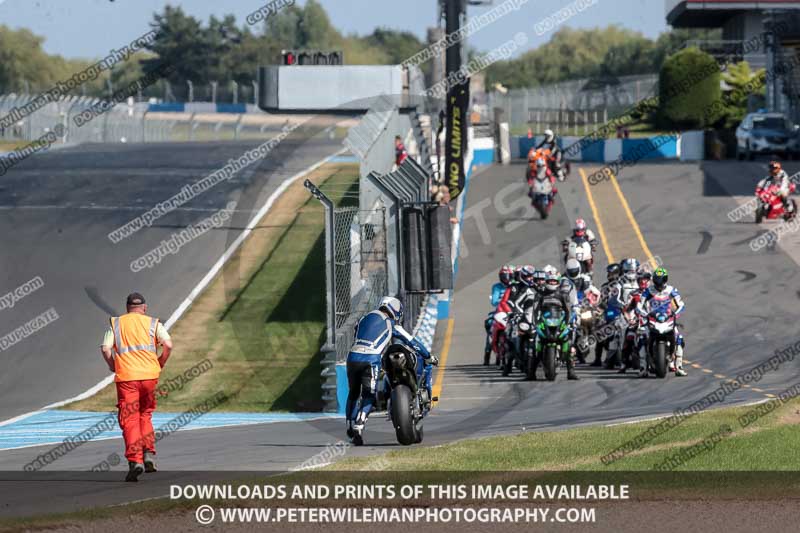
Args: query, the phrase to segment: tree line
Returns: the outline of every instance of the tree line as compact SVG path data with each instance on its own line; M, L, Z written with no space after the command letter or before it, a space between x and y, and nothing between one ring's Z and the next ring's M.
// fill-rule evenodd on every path
M150 25L156 32L156 39L143 51L138 52L97 79L86 83L75 92L98 97L132 84L159 65L169 64L174 67L167 80L173 89L185 90L188 81L200 88L214 82L225 88L233 82L249 88L256 79L258 65L279 63L281 49L291 48L342 50L346 64L398 64L422 50L427 44L410 32L379 28L367 35L345 35L333 26L327 13L317 0L308 0L304 6L287 6L257 25L240 24L232 14L220 18L212 16L205 22L187 14L179 7L166 6L162 12L154 14ZM610 26L605 28L587 29L561 28L547 43L512 60L495 63L487 69L487 89L498 83L510 88L529 87L580 78L602 78L656 72L668 54L678 49L687 39L699 37L713 38L719 35L689 30L671 30L652 40L630 30ZM56 83L87 67L97 59L69 59L46 53L43 48L44 37L35 35L27 29L14 30L0 25L0 93L46 91ZM144 90L144 96L163 96L164 84L157 84ZM427 73L431 67L430 61L421 66ZM478 51L470 48L469 55L474 56Z

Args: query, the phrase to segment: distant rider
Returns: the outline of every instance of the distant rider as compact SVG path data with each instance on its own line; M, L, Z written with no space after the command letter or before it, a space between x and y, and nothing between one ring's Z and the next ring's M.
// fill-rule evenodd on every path
M628 302L623 311L625 316L628 320L629 326L626 331L622 349L622 367L618 372L624 374L629 367L634 365L628 365L634 362L634 357L638 360L641 356L642 350L645 346L645 332L644 327L646 324L641 318L638 312L638 307L643 294L649 287L651 283L652 275L649 269L646 265L641 265L637 274L637 289L632 292Z
M612 307L621 311L626 308L633 293L638 289L637 276L640 265L639 261L634 258L626 258L621 263L621 275L617 281L612 287L609 293L608 300L608 307ZM607 358L605 367L610 369L620 362L613 358ZM636 330L630 331L631 326L629 321L629 325L623 333L623 339L631 334L635 334Z
M651 287L644 291L638 306L638 311L642 316L646 317L649 310L649 305L653 299L660 300L669 300L672 312L675 317L675 333L676 339L675 354L675 362L670 364L670 370L674 369L676 376L685 376L687 375L683 368L683 359L685 343L684 337L679 331L677 323L678 316L685 310L685 305L677 289L668 284L668 272L664 267L658 267L652 275L652 283ZM647 372L646 363L640 369L640 377L647 377Z
M621 267L620 263L610 263L606 269L606 281L600 286L601 295L600 308L606 309L608 305L609 296L613 287L618 280L621 274Z
M431 398L431 367L438 364L438 360L421 342L406 331L400 324L403 313L403 304L396 298L387 296L381 299L378 309L368 313L361 318L355 328L354 342L348 355L346 364L349 389L346 408L347 434L358 447L363 443L363 433L367 419L376 402L376 388L380 372L382 355L393 341L406 345L424 358L426 362L424 373L425 386ZM359 407L359 397L362 401Z
M781 199L784 208L787 212L791 212L792 208L791 203L788 199L790 192L790 180L788 175L782 168L781 164L776 161L769 162L769 175L758 182L756 189L756 194L758 194L772 185L778 186L778 194Z
M584 219L577 218L570 237L562 242L564 257L564 262L566 262L568 258L569 243L574 242L579 245L587 241L591 247L592 257L595 255L598 244L595 234L588 228Z
M537 149L544 148L549 150L552 158L552 171L559 181L564 181L565 177L564 171L562 165L563 154L558 145L554 132L550 129L546 129L544 132L544 138L535 148Z
M532 309L535 305L538 294L535 285L535 268L531 265L525 265L520 269L518 290L514 299L510 302L514 312L519 313L520 317L527 315L530 320L533 320ZM511 341L514 346L517 353L519 354L519 339L516 335L516 331L512 331Z
M605 311L609 309L613 309L616 303L615 300L610 298L615 286L621 275L621 267L620 263L610 263L606 269L606 281L600 286L600 300L598 306L601 310ZM595 359L590 366L599 367L603 365L601 360L604 347L604 344L600 342L595 342Z
M484 364L488 366L493 346L492 337L492 329L493 317L501 301L505 295L507 289L513 284L514 268L510 265L504 265L500 270L498 274L499 281L492 286L490 298L492 309L485 321L486 338L485 345Z

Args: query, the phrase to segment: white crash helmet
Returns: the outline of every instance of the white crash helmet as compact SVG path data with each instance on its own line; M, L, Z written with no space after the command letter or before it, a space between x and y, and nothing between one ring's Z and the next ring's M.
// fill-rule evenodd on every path
M626 258L622 263L622 273L624 278L628 281L632 283L636 281L637 273L640 267L640 264L638 260L634 258Z
M554 138L554 134L553 130L547 128L544 132L545 141L548 142L552 142Z
M573 258L569 258L567 262L565 268L565 273L567 277L571 280L576 280L581 273L581 266L577 259Z
M545 283L543 289L546 293L552 293L556 291L560 286L560 277L556 273L552 273L548 272L545 276Z
M543 269L546 275L550 275L550 274L558 276L558 271L554 266L547 264Z
M400 321L403 315L403 305L396 297L386 296L381 299L379 306L379 310L384 311L389 317L395 321Z

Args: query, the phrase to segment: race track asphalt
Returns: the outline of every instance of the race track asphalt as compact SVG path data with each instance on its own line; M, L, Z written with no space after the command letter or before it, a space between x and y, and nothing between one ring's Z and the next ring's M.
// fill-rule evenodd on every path
M555 382L525 382L519 373L504 378L496 368L482 366L483 320L489 308L488 293L501 263L558 264L558 242L568 234L572 220L579 216L598 228L577 164L568 181L562 185L551 219L542 222L527 205L522 178L522 165L492 166L475 173L469 186L456 286L451 305L452 335L445 344L448 321L442 321L437 329L435 350L449 344L443 378L441 401L425 423L425 446L473 437L617 422L664 414L686 407L771 356L774 350L796 342L790 321L798 298L798 273L791 251L800 246L797 234L786 236L778 248L753 253L748 242L762 231L749 219L734 223L726 215L744 197L751 195L757 177L764 172L764 162L724 162L641 164L625 169L616 179L649 249L663 261L688 304L683 319L687 341L688 377L640 380L633 375L579 366L580 382L566 382L563 369ZM40 474L53 479L28 483L28 489L9 492L8 513L23 514L37 510L31 494L47 486L51 510L56 511L97 504L111 504L164 494L170 482L206 479L199 470L275 471L288 469L319 453L332 454L329 446L344 438L344 423L338 419L177 432L158 449L163 471L146 483L116 491L103 490L107 477L81 481L59 470L85 470L121 448L119 439L86 443ZM592 192L599 220L609 229L606 244L617 259L638 244L627 215L612 194L600 187ZM763 400L795 383L798 363L792 362L725 397L720 406ZM347 455L375 454L398 448L390 427L381 414L370 419L365 447L343 449ZM49 447L0 451L0 470L15 471ZM64 295L63 306L82 293L84 278L70 285L59 281L57 266L41 274L47 280L51 273ZM81 248L87 254L115 223L105 223L100 216L92 222L101 229L82 224L82 231L94 237ZM602 248L596 261L597 281L602 281L606 258ZM0 489L22 486L7 480L19 474L3 473ZM74 235L62 249L78 246L79 235ZM95 357L95 342L87 343L88 357ZM54 224L41 222L38 226L41 233ZM77 254L70 254L70 260L80 264ZM99 310L91 321L103 320ZM589 173L598 166L585 165Z
M246 168L115 245L107 234L176 194L185 186L205 177L261 142L243 142L86 145L34 156L9 170L0 180L1 295L39 275L45 286L22 299L13 308L0 310L0 337L53 307L60 318L0 353L0 421L76 396L108 375L98 350L108 316L123 309L127 293L137 290L146 296L150 312L165 321L185 299L263 203L282 181L341 149L340 142L327 139L304 140L299 133L281 142L266 158ZM133 272L129 264L179 231L222 210L231 201L238 201L232 218L182 247L179 254L167 256L151 268Z

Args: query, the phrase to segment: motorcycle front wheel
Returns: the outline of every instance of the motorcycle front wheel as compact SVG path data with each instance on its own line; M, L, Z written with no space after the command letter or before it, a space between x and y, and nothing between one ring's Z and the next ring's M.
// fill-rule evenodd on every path
M656 343L654 353L654 359L653 363L655 372L658 378L664 378L667 373L666 348L666 343L662 341Z
M554 381L556 377L556 350L555 346L551 345L544 346L544 353L543 362L545 377L548 381Z
M532 381L536 379L536 363L535 361L536 353L530 340L525 348L526 354L526 364L525 368L526 380Z

